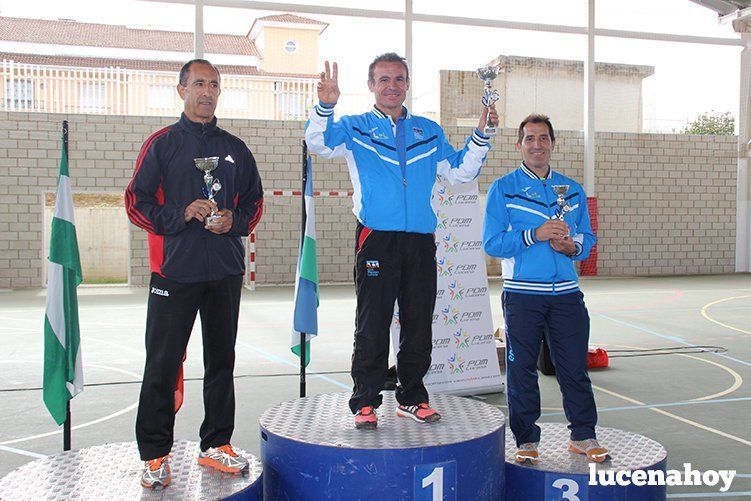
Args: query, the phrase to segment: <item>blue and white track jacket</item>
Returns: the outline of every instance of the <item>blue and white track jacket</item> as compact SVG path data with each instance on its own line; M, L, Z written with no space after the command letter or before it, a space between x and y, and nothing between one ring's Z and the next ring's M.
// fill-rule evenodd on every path
M488 138L482 137L476 129L461 151L457 151L448 143L440 126L427 118L411 115L408 111L398 125L393 123L391 117L374 108L369 112L359 115L344 116L335 122L333 118L333 109L319 104L313 109L305 130L305 138L311 152L325 158L345 157L353 186L353 213L363 225L375 230L388 231L401 231L430 234L435 231L437 219L431 205L431 196L437 174L443 176L452 185L476 179L489 148ZM400 137L397 130L404 131Z
M550 169L546 179L541 179L523 164L519 168L498 179L493 183L488 192L483 235L483 243L486 254L501 258L505 291L533 294L552 295L569 293L578 290L578 278L573 261L586 259L597 239L591 229L585 193L580 185L571 179ZM576 254L571 258L553 250L548 241L542 242L535 240L534 230L557 213L557 196L553 190L552 185L568 185L569 189L565 197L572 210L566 213L564 217L576 246Z

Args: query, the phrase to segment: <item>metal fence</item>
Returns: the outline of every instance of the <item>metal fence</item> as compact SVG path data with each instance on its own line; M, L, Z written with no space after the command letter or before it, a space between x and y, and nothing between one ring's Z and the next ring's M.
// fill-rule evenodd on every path
M35 65L3 59L2 64L3 81L1 105L3 111L15 111L121 115L174 116L182 112L182 103L175 89L177 82L176 72L149 71L126 69L117 67L93 68ZM239 118L277 120L302 120L307 118L309 109L316 101L316 79L302 79L264 76L222 75L222 94L216 114L228 118Z

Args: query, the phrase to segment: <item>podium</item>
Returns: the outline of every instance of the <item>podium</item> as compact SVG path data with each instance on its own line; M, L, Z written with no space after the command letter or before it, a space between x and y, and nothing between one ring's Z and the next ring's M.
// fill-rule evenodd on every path
M247 476L227 474L197 465L199 446L197 442L179 440L174 443L170 462L172 473L171 483L163 490L150 490L141 486L140 481L143 465L135 442L126 442L101 445L45 457L19 467L0 480L0 499L16 500L57 499L138 500L149 499L172 500L208 500L223 499L256 501L262 499L261 465L257 458L237 449L250 463Z
M264 500L345 500L366 499L393 500L410 499L416 501L502 499L504 483L504 416L499 409L475 400L446 395L431 395L431 405L443 416L439 422L427 424L395 415L396 403L393 392L384 392L384 401L378 410L378 426L376 430L355 430L353 417L348 406L349 394L342 393L318 395L282 403L266 411L260 418Z
M539 450L541 461L536 465L515 463L516 444L510 430L506 439L506 500L527 499L552 501L571 499L583 501L609 500L652 501L665 500L667 494L665 485L620 485L614 481L612 485L591 485L591 465L595 465L595 471L608 472L614 477L617 471L654 470L666 471L667 453L664 447L655 441L644 436L616 429L596 427L598 442L609 450L611 460L601 463L592 463L583 455L568 451L569 431L564 423L543 423Z

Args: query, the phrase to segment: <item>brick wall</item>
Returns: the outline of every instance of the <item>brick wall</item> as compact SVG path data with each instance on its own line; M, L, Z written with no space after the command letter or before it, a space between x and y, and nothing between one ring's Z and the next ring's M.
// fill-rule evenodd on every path
M597 188L600 210L599 274L604 275L642 275L733 272L734 268L735 234L736 138L730 137L612 133L597 134ZM122 193L130 178L135 157L144 139L153 131L175 120L171 118L149 117L0 113L0 288L38 287L42 284L43 238L48 238L43 227L42 192L55 189L60 151L60 122L66 117L70 122L70 171L75 191ZM256 157L266 190L299 190L301 122L233 120L220 120L222 126L245 140ZM257 229L257 280L259 284L291 283L294 279L300 200L289 197L267 197L265 215ZM354 220L348 198L318 198L317 203L318 244L321 282L351 281ZM516 166L519 158L514 146L515 129L501 129L479 181L482 194L490 182ZM582 132L559 131L553 164L562 172L581 181L583 160ZM336 192L351 189L344 161L315 161L315 189ZM130 226L130 282L135 285L144 284L148 276L148 255L144 231ZM456 145L463 144L468 128L446 127L447 136Z

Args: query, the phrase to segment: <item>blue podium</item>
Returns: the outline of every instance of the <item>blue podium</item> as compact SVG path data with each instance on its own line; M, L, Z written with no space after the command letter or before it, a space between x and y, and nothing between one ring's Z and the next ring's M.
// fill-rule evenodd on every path
M643 501L660 501L666 499L666 487L662 485L638 485L642 481L635 481L627 485L620 485L617 479L630 481L634 471L643 470L648 477L650 471L660 470L665 473L667 462L667 452L662 445L644 436L616 429L596 427L598 441L610 451L611 460L599 464L589 462L586 457L568 451L569 431L565 424L553 423L540 424L542 432L539 450L541 461L537 465L519 464L514 461L516 446L512 435L509 431L506 440L506 500L527 499L545 501L571 500L586 501L614 500Z
M139 483L143 467L135 442L114 443L70 451L36 460L20 467L0 479L0 499L16 500L59 499L114 500L210 500L223 499L256 501L262 499L261 465L258 459L240 450L235 449L250 460L250 464L247 476L226 474L197 465L199 443L181 440L174 442L171 461L172 481L165 489L153 491L142 487Z
M438 500L497 500L502 498L504 482L504 416L500 410L475 400L446 395L431 395L431 405L442 414L442 419L438 423L426 424L395 415L396 402L392 392L384 392L384 403L378 410L378 428L374 430L356 430L348 404L349 395L344 393L318 395L280 404L266 411L260 418L264 500L353 500L360 499L433 501Z

